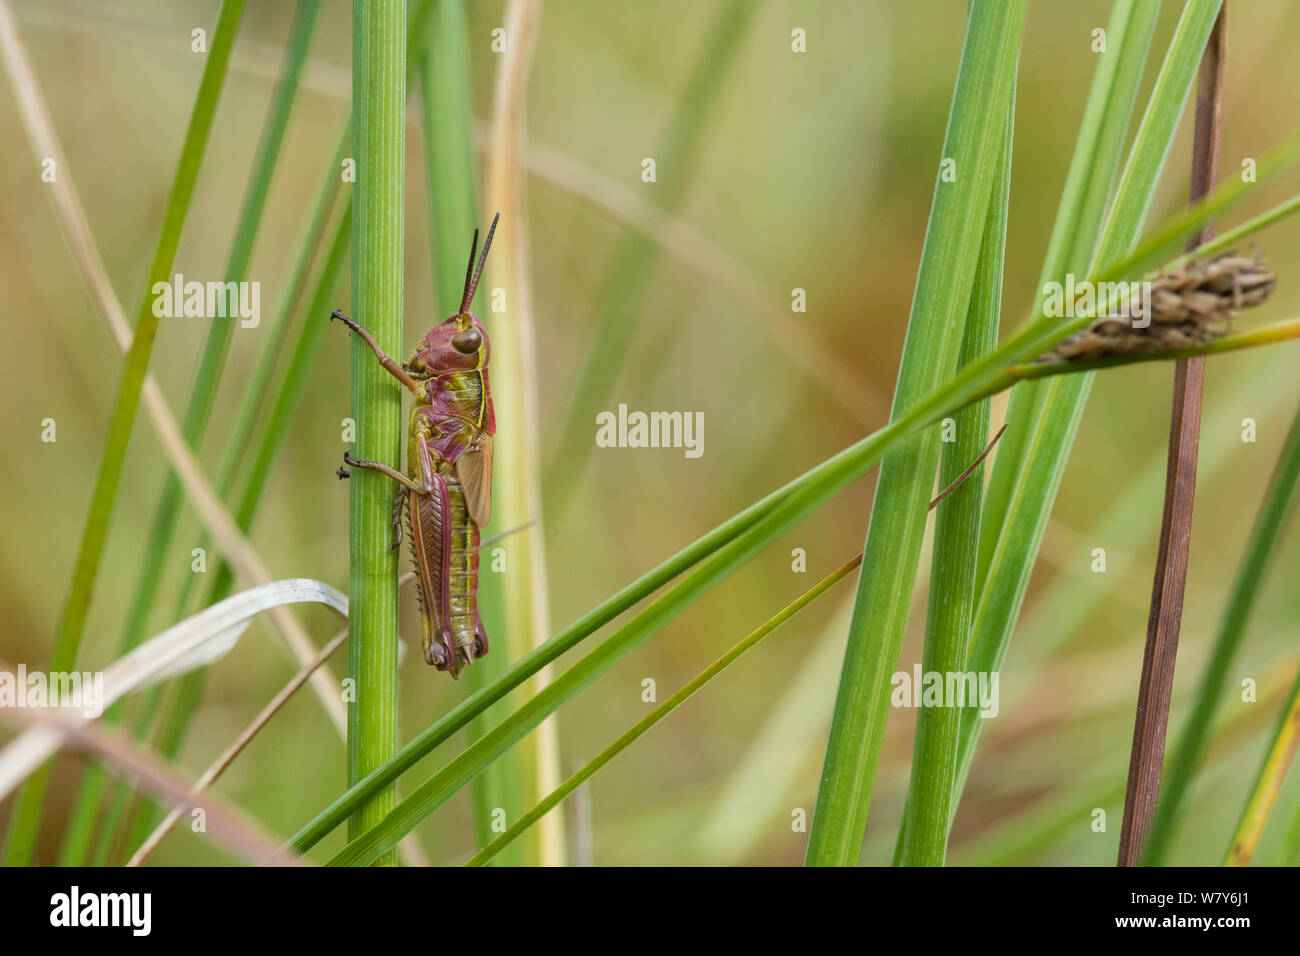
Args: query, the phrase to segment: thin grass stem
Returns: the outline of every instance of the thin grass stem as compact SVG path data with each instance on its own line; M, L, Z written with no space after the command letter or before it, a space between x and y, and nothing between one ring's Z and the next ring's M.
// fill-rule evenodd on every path
M353 129L357 174L352 225L352 316L388 354L399 354L402 347L404 182L407 11L405 0L353 0ZM397 748L397 667L398 582L397 554L390 549L393 482L377 473L355 468L350 484L349 673L356 694L348 706L348 780L351 785L385 761ZM356 335L352 338L351 415L357 426L353 457L396 464L402 459L401 385L378 364L365 343ZM356 813L350 823L351 832L358 835L384 818L396 804L396 786L382 789ZM388 851L370 862L395 865L395 857Z

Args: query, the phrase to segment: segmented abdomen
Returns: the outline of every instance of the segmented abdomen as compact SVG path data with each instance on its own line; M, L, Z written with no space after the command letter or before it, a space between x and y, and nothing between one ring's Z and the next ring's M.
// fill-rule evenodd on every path
M469 516L462 487L453 470L449 469L444 475L447 481L451 520L448 571L448 623L456 646L468 650L473 644L476 632L477 597L480 531Z
M408 499L413 557L423 608L427 648L434 636L449 632L454 646L465 649L468 657L476 635L479 529L470 518L461 485L452 466L445 459L435 456L434 466L446 484L449 520L445 525L439 496L410 495Z

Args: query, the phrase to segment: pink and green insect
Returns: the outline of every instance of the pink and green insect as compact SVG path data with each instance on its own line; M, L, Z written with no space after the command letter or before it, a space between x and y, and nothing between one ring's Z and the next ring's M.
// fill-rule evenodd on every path
M489 521L495 419L488 377L489 341L482 323L470 310L499 216L492 223L476 265L478 230L474 236L460 309L425 335L402 366L382 350L367 330L339 311L331 313L365 341L385 368L416 397L410 413L406 475L380 462L353 459L346 451L343 459L349 466L374 469L392 478L401 485L394 502L395 549L400 545L403 510L407 516L410 547L420 595L423 651L428 663L457 678L464 667L488 653L488 642L477 607L480 531ZM339 468L339 477L348 477L347 469Z

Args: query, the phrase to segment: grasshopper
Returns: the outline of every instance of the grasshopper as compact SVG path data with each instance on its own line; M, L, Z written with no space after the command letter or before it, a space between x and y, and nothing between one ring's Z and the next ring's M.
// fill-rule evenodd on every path
M399 483L393 509L395 537L390 549L400 547L404 511L420 598L423 650L426 662L456 678L465 666L488 653L488 642L477 606L480 529L489 522L495 418L488 377L489 341L482 323L470 310L500 214L493 221L475 266L479 233L475 230L460 309L426 334L403 365L384 353L368 330L336 309L332 314L366 342L382 366L416 397L408 421L407 474L379 462L355 459L345 450L345 465L379 471ZM346 468L338 469L340 479L350 476Z

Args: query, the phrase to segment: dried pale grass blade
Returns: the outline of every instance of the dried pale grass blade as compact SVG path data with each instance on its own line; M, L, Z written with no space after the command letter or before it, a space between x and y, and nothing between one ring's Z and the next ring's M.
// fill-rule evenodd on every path
M104 671L102 699L97 703L104 709L124 696L172 676L211 664L230 650L257 614L292 603L318 603L328 605L346 620L348 607L347 598L327 584L309 579L287 579L258 586L221 601L146 641ZM59 748L65 733L48 722L29 728L0 752L0 800L5 797ZM89 718L68 716L70 722L90 723Z
M80 750L96 754L104 761L137 780L143 788L168 801L175 801L184 809L195 809L198 805L192 795L195 791L185 778L120 733L110 733L66 711L50 708L2 708L0 716L12 723L30 725L21 736L41 736L68 743ZM227 848L255 864L274 866L300 866L300 860L284 853L276 840L236 809L219 800L208 798L201 803L207 827Z
M204 772L194 784L190 794L197 796L219 778L234 760L270 720L347 639L348 631L344 628L322 647L315 658L294 675L227 748ZM180 819L185 807L179 805L174 807L127 863L128 867L139 866L151 854ZM417 841L408 836L399 846L403 851L409 866L429 866ZM415 580L415 572L407 572L399 580L399 587L405 587ZM484 540L484 544L500 539L518 529L511 530ZM406 645L399 645L399 666L403 658Z
M314 660L296 674L274 697L235 740L204 772L195 782L189 793L195 799L218 778L256 735L310 677L347 639L348 633L345 628L320 649ZM183 803L172 808L165 818L136 851L127 863L128 868L140 866L157 847L179 821L186 808ZM413 578L414 574L408 574L406 578Z
M1249 865L1300 746L1300 673L1292 686L1285 711L1275 729L1273 738L1244 808L1225 861L1224 866L1241 867Z
M541 514L539 379L529 257L527 207L522 163L527 115L526 98L542 6L540 0L511 0L506 9L505 28L512 41L498 66L493 111L492 139L484 191L488 209L499 212L503 224L495 247L496 273L511 290L511 311L498 316L493 335L500 346L493 351L494 400L497 413L494 507L503 525L519 525ZM506 583L504 602L507 630L505 651L512 660L521 658L546 641L550 634L544 528L540 523L523 534L517 546L522 553ZM530 741L524 763L529 775L527 801L535 804L560 784L556 719L545 719ZM531 855L540 865L563 865L565 848L561 815L551 813L537 829ZM540 693L551 680L551 668L545 667L528 682L533 693Z

